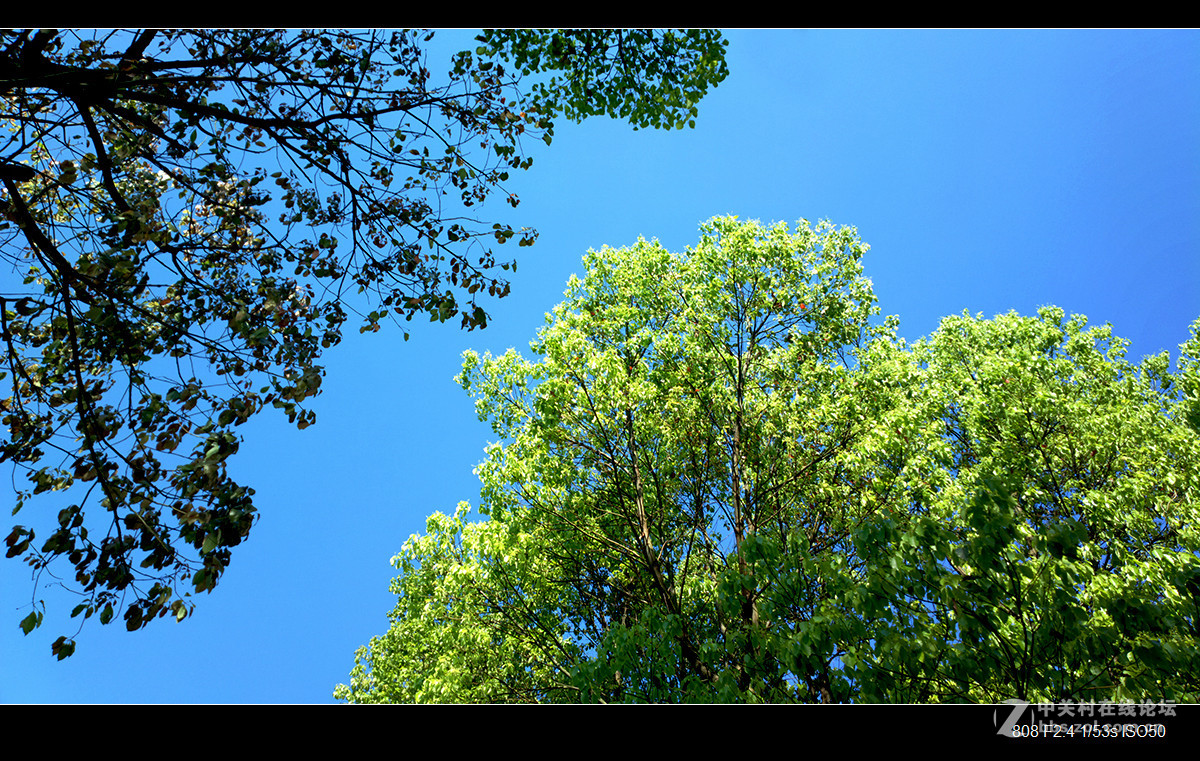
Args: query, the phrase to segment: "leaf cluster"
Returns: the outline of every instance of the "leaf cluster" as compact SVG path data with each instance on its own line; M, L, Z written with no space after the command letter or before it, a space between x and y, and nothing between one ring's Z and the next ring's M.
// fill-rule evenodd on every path
M23 557L39 579L61 558L68 561L84 601L74 613L108 622L118 609L131 630L168 613L182 619L191 608L179 590L211 591L255 521L252 489L229 478L226 465L241 441L235 429L263 409L278 408L301 429L316 419L305 403L321 390L323 351L337 344L357 313L360 331L376 332L386 320L458 321L467 330L487 326L484 299L505 297L515 261L499 259L493 248L511 241L530 246L537 232L478 218L477 207L498 195L514 208L520 200L505 188L511 173L531 167L524 141L550 138L559 112L578 118L571 82L584 78L591 96L616 103L627 97L613 88L681 88L690 104L724 76L720 37L709 34L526 32L500 45L503 33L484 32L477 51L457 54L443 78L431 73L424 48L433 34L415 31L261 30L0 31L0 166L0 253L8 273L0 283L0 321L4 343L1 456L19 475L14 515L33 502L62 504L56 523L35 515L8 535L8 557ZM586 38L582 45L616 47L601 63L577 56L554 64L558 85L525 90L521 76L541 71L536 61L509 66L504 56ZM610 111L645 124L675 121L673 103ZM25 631L42 622L42 603L35 600ZM659 53L666 68L635 71ZM55 647L61 657L74 643L64 636ZM701 61L721 74L692 72Z
M1199 435L1194 424L1200 320L1174 373L1165 354L1132 365L1111 329L1048 307L1035 316L952 316L929 338L908 346L891 319L878 323L874 296L860 264L866 248L853 229L801 222L796 230L720 217L704 224L699 245L676 255L653 241L591 253L532 347L537 359L465 355L460 381L498 437L480 466L482 522L438 518L400 554L392 629L359 652L353 683L335 694L348 701L855 702L1195 700L1200 693ZM433 673L410 650L430 641L438 644L438 694L414 688Z

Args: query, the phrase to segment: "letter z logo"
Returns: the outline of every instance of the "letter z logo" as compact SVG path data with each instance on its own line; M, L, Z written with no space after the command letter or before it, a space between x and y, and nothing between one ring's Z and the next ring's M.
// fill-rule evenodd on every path
M1029 706L1029 702L1019 699L1010 699L1003 702L1013 707L1003 725L999 727L999 710L994 711L994 722L999 728L996 734L1013 738L1013 730L1017 722L1023 714L1025 709Z

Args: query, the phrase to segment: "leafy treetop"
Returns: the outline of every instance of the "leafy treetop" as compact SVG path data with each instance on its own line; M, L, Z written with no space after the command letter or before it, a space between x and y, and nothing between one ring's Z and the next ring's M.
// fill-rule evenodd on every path
M1 457L22 473L14 515L36 495L60 493L58 519L34 516L8 534L8 557L23 556L38 577L66 557L83 600L72 613L109 622L120 609L129 630L168 613L181 620L191 608L182 590L211 591L254 521L253 490L228 478L225 462L239 449L235 428L266 407L279 408L302 429L315 419L303 403L321 389L320 352L339 342L350 314L363 309L360 331L376 331L385 318L456 320L467 330L488 324L482 298L506 296L515 262L497 260L494 244L532 245L536 231L477 219L476 207L497 194L515 208L519 199L504 188L511 172L530 168L525 139L551 140L555 120L607 113L641 126L677 127L694 119L698 100L725 77L724 42L716 32L486 30L475 50L456 54L444 79L431 75L423 46L433 35L410 31L158 30L102 31L11 30L0 32L0 117L8 133L0 142L0 253L9 267L0 287L4 353ZM36 601L22 625L27 632L42 622L43 605ZM60 658L70 654L75 641L63 636L53 646Z
M465 355L461 382L498 436L479 468L482 521L470 521L466 502L452 516L435 514L395 559L397 602L388 631L359 650L351 679L334 694L352 702L488 701L790 701L839 702L1196 700L1200 693L1200 434L1196 421L1200 319L1173 374L1166 353L1132 365L1111 330L1047 306L1036 316L948 317L934 335L911 346L896 336L896 322L872 323L876 300L860 264L866 248L853 229L803 223L796 230L721 217L704 225L700 245L678 255L651 241L587 254L585 268L532 346L537 358Z

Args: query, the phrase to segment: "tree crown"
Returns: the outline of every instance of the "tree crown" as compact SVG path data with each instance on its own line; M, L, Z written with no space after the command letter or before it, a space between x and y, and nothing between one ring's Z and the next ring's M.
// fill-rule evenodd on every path
M496 257L495 245L532 245L536 231L478 219L478 206L497 195L515 208L520 200L505 185L512 172L530 168L525 140L551 140L555 118L610 114L643 126L680 126L696 115L696 102L725 76L723 39L711 32L488 30L450 62L446 77L431 75L423 48L432 34L414 31L198 30L57 31L0 31L0 115L8 134L0 142L0 252L12 271L0 284L0 320L5 343L3 421L7 429L0 454L29 480L17 488L16 513L56 492L63 507L45 535L41 520L15 526L7 539L9 557L22 556L40 577L60 557L69 561L84 599L73 614L109 622L120 609L130 630L166 614L182 619L191 607L179 590L211 591L255 520L252 489L227 477L226 463L239 447L236 427L263 409L277 407L302 429L316 418L304 403L321 390L321 352L339 342L346 322L361 317L360 331L377 331L384 320L458 321L466 330L487 326L486 299L506 296L515 262ZM27 632L43 620L37 600L22 625ZM74 640L63 636L53 649L69 656Z
M1048 307L1035 316L950 316L930 338L909 345L896 335L895 322L874 323L875 299L860 262L866 248L853 229L801 223L796 230L721 217L705 224L697 247L673 254L654 241L591 253L532 346L539 359L466 353L460 381L499 437L479 467L481 521L471 521L464 502L453 517L437 515L398 554L391 629L359 650L351 681L334 694L349 701L816 701L1191 700L1200 693L1198 475L1200 436L1189 418L1195 408L1197 321L1177 374L1162 354L1132 365L1111 329Z

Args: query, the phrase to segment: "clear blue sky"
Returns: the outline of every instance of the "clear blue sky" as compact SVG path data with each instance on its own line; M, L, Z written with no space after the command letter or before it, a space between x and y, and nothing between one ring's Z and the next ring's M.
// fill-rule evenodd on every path
M388 627L390 559L433 511L452 511L460 499L477 504L478 484L473 474L491 430L475 419L471 402L453 382L463 350L525 350L587 249L656 237L672 250L694 243L699 221L723 213L766 222L824 218L856 227L872 248L864 263L885 314L897 314L909 340L929 334L946 314L1032 312L1049 303L1104 323L1132 342L1130 356L1177 350L1200 311L1200 35L1191 31L729 31L729 78L702 103L696 129L662 134L603 120L558 127L553 146L536 150L534 167L512 183L523 200L512 220L541 230L537 246L521 250L512 296L488 306L494 321L485 332L463 333L452 325L416 324L407 343L396 329L351 338L329 353L317 425L301 432L271 414L242 427L246 441L230 465L232 477L255 488L261 519L218 586L182 625L159 621L139 633L88 621L72 659L58 663L49 654L50 641L74 628L55 589L37 590L48 602L58 599L41 630L25 638L17 626L31 599L28 568L12 560L0 562L0 702L330 702L333 686L347 680L356 648Z

